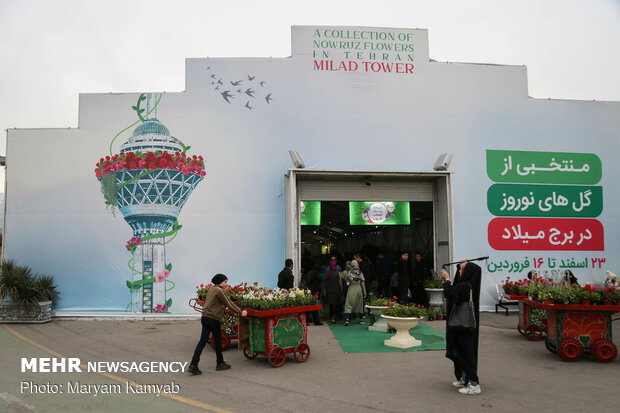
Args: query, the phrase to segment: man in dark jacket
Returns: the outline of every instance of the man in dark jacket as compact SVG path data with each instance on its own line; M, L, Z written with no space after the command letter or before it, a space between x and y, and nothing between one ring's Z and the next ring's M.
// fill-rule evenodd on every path
M422 253L418 252L415 254L415 258L413 274L413 285L412 292L414 299L415 303L424 306L428 308L429 302L428 298L424 289L424 281L431 279L431 275L423 261Z
M403 252L400 260L397 265L398 283L399 299L402 303L407 304L409 303L408 295L411 284L411 270L409 262L409 253Z
M294 284L294 276L292 272L293 266L293 259L286 259L285 266L278 276L278 282L277 284L278 288L287 289L293 288Z
M321 268L319 263L313 264L311 269L305 276L306 286L315 297L319 298L319 292L321 285L320 272ZM315 325L320 325L324 324L319 320L318 311L307 312L307 318L309 322L312 317Z
M378 283L377 292L377 296L390 297L392 296L391 291L391 277L394 271L394 265L391 259L385 257L384 253L380 252L378 255L377 272Z

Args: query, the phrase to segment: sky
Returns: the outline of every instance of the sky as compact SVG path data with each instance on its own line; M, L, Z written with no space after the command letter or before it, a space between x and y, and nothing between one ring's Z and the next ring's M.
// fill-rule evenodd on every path
M286 57L291 55L290 29L292 25L366 26L428 29L430 57L437 61L526 65L528 70L529 96L537 98L620 101L620 0L467 0L405 0L399 1L335 0L231 0L224 2L201 0L148 1L138 0L0 0L0 154L5 154L7 128L77 128L79 93L92 93L157 91L176 92L185 90L184 67L186 57ZM4 186L4 168L0 168L0 192Z

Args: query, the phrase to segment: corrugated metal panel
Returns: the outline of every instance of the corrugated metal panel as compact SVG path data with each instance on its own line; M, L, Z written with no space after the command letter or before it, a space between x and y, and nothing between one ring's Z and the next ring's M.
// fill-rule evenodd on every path
M402 180L382 181L368 180L370 181L358 180L298 180L299 200L347 201L433 201L433 182L427 181L412 181Z

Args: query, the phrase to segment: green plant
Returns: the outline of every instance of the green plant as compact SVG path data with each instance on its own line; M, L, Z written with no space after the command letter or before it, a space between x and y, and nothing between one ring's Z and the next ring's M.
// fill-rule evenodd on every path
M0 264L0 301L7 300L14 303L23 309L27 309L31 308L41 301L52 301L52 305L56 305L59 295L53 277L48 275L37 275L32 273L31 269L25 266L20 266L11 260L7 260Z
M389 298L383 298L373 297L365 304L372 306L388 306L394 303L394 300Z
M565 284L557 284L549 287L549 291L553 299L556 303L565 304L569 304L571 301L571 292L573 289L569 286Z
M440 279L432 279L430 280L425 280L424 283L424 288L428 288L439 289L443 288L443 281Z
M423 318L427 316L427 311L424 307L418 306L410 306L410 307L400 304L394 304L387 308L382 310L382 314L388 316L403 318L409 318L413 317L418 318Z
M620 301L620 290L617 289L613 287L606 287L601 294L603 302L604 301L608 301L614 303Z

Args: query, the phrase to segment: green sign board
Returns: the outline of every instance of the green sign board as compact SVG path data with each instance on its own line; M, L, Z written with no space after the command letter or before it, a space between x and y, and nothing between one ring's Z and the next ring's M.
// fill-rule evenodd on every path
M602 176L601 159L596 154L586 153L542 152L503 150L487 150L486 156L487 160L487 174L492 181L499 182L529 183L574 184L593 185L598 183Z
M350 225L410 225L410 202L372 201L367 202L349 202Z
M597 186L546 185L499 184L493 184L487 192L487 205L490 212L496 216L562 217L578 217L587 218L599 216L602 212L603 202L602 187Z
M301 225L314 225L316 226L321 225L321 201L300 201L300 221Z

